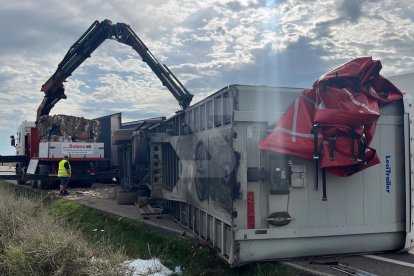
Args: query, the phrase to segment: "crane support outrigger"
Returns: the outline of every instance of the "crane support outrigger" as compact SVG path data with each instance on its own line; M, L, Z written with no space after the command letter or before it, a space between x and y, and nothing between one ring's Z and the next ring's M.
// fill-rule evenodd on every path
M43 100L38 108L36 122L42 115L48 115L51 110L58 101L62 99L66 99L64 84L66 80L85 60L91 56L92 52L96 49L107 39L112 39L132 47L146 63L173 95L183 109L187 108L190 104L193 96L183 85L169 69L165 64L161 64L153 55L147 47L131 28L128 24L120 23L114 24L107 19L100 22L96 20L79 39L72 45L63 59L59 64L56 71L41 88L45 95Z

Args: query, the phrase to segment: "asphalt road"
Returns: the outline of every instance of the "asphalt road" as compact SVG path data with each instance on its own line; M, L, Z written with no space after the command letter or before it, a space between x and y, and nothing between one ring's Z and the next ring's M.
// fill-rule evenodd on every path
M407 253L390 252L392 253L358 255L352 255L329 257L319 257L288 261L282 262L285 264L315 275L360 275L371 276L375 275L394 276L405 276L414 275L414 255Z

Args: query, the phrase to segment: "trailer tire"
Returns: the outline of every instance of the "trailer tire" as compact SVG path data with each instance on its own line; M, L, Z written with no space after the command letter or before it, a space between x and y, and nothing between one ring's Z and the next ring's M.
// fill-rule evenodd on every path
M137 201L138 197L138 196L137 192L131 191L122 191L118 190L117 192L116 190L116 201L118 204L125 205L132 205Z

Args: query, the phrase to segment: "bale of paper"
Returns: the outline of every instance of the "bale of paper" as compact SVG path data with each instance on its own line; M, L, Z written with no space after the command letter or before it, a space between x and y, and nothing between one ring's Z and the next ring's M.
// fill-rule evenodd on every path
M99 121L86 119L82 117L71 116L67 115L56 115L50 116L46 115L41 117L38 121L37 126L38 134L42 142L43 141L72 141L93 142L97 140L99 136L101 131Z

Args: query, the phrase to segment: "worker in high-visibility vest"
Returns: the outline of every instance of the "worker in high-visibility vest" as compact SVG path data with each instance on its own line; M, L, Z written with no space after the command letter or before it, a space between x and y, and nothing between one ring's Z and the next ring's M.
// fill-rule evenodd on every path
M69 159L68 156L64 156L64 158L59 162L58 171L58 176L60 179L60 190L59 194L63 196L65 196L69 194L67 190L68 185L70 181L71 175L71 168L70 164L68 160Z

